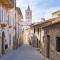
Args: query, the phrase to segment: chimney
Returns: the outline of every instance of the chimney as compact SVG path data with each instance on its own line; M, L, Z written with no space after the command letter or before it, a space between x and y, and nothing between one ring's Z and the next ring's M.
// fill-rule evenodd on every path
M45 20L45 18L41 18L41 22L44 22Z

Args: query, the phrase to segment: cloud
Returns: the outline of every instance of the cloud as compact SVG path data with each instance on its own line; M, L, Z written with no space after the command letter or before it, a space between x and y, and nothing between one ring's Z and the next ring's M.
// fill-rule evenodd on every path
M51 13L55 11L60 10L60 1L58 0L17 0L17 6L20 7L25 18L25 11L27 8L29 4L33 14L32 19L33 17L32 22L35 22L40 21L41 17L43 17L47 19L51 18L52 17Z

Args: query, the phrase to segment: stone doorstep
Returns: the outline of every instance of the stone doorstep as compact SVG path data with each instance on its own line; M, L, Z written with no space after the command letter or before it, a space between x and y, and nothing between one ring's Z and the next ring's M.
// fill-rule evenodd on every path
M0 58L1 57L7 54L12 51L14 50L12 49L6 49L5 54L0 54Z
M49 59L45 57L41 54L40 49L41 48L34 48L39 52L40 52L40 53L44 59L42 60L49 60Z
M49 59L45 57L45 60L49 60Z
M0 54L0 57L2 57L2 54Z
M13 51L13 48L9 48L5 51L5 55L6 54L10 52Z
M37 48L38 51L40 51L40 48Z
M39 48L34 48L38 51L41 49Z
M43 60L50 60L44 56L40 53L41 57L42 55Z
M42 55L43 60L50 60L44 56L40 53L41 57Z

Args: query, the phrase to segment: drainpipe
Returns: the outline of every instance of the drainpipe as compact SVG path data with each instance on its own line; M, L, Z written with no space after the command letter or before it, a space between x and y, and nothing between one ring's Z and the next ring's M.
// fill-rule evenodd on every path
M17 42L16 31L16 0L14 0L14 4L15 14L15 38L14 47L15 45L14 49L18 48L17 47Z

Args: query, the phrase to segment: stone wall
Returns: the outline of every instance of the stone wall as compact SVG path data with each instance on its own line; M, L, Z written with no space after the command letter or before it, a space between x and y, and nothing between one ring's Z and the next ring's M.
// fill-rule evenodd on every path
M2 50L1 52L2 48L1 50L2 42L2 33L0 28L0 57L1 55Z
M47 54L46 47L47 49L47 44L46 44L48 40L46 38L47 35L51 36L50 37L50 41L49 45L50 43L49 47L50 45L49 50L49 59L52 60L60 60L60 53L56 51L56 37L60 37L60 23L53 25L45 28L46 31L47 29L47 34L45 34L45 39L44 44L45 42L45 48L43 49L45 49L44 53L45 51L44 55L47 56L46 52Z

